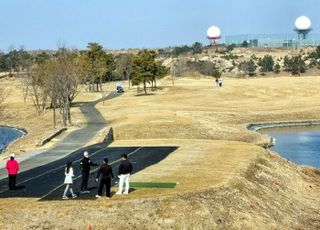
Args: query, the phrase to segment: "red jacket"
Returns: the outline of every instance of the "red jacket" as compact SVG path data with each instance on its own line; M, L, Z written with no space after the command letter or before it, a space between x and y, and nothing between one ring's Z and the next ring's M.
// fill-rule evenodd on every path
M9 159L6 163L6 168L8 172L8 175L15 175L17 174L19 170L19 166L18 162L14 159L13 160Z

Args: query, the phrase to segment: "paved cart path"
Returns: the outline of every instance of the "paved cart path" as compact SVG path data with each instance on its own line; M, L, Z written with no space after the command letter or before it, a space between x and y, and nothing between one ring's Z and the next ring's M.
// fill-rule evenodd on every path
M63 182L64 180L64 168L67 161L72 161L75 175L74 182L74 189L77 194L81 182L80 163L84 151L88 151L93 162L101 164L104 158L108 157L109 161L113 168L115 176L117 176L117 169L120 162L121 155L125 153L129 156L134 168L133 174L165 158L168 154L176 149L176 147L107 147L112 142L100 143L89 146L83 147L86 143L92 139L100 130L106 126L106 121L95 107L96 104L104 100L112 99L118 95L115 91L106 97L93 102L86 103L80 107L81 111L84 115L87 122L87 126L81 129L73 131L62 139L50 149L33 155L31 154L24 160L20 164L20 171L17 178L17 189L14 193L8 190L8 180L5 168L0 168L0 198L15 197L29 197L38 198L42 200L55 199L61 199L64 188ZM91 179L89 182L89 186L92 190L90 194L78 194L80 198L84 199L93 198L97 191L97 184L94 179L96 175L91 175ZM96 174L98 167L92 167L92 174ZM113 185L117 179L115 178Z
M82 147L92 139L100 130L106 126L106 121L95 107L96 104L105 100L109 100L119 95L115 92L112 92L107 96L98 100L91 102L86 103L79 108L83 114L87 122L87 126L72 132L63 138L56 144L51 148L47 150L41 152L37 151L30 153L25 153L25 156L22 156L23 160L21 163L21 158L18 157L17 159L20 163L20 172L34 168L51 162L64 157L74 151ZM0 168L0 179L5 178L7 173L4 167L5 162L2 162L2 168Z
M79 163L82 158L83 149L76 151L64 158L23 172L18 175L17 186L17 190L13 192L8 190L8 179L6 178L0 181L0 198L15 197L27 197L38 198L42 200L50 200L61 199L64 188L64 169L66 161L72 161L75 175L74 182L74 191L78 194L80 199L94 199L97 192L97 184L95 180L97 173L98 167L92 167L89 183L90 194L79 194L81 180L80 163ZM121 158L120 160L122 154L127 154L133 165L133 174L138 172L149 166L154 164L160 161L166 157L172 152L178 148L176 147L108 147L104 144L95 144L97 145L88 146L85 150L92 152L90 157L93 162L101 164L105 157L109 158L109 162L112 166L115 177L112 184L114 185L115 181L117 181L117 171Z

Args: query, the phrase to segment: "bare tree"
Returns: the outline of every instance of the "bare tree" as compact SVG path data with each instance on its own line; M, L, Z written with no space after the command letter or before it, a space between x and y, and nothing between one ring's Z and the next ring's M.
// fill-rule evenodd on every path
M71 114L70 112L71 104L77 94L78 85L83 82L83 79L85 75L81 66L82 65L79 53L71 51L65 48L60 48L54 58L42 62L38 64L29 72L25 78L25 85L24 90L26 95L29 95L32 99L38 115L40 115L42 110L43 114L48 105L53 109L53 126L56 127L56 109L59 108L61 125L66 126L71 124Z
M187 69L186 66L186 62L183 60L177 59L172 65L170 69L170 73L172 78L172 83L174 87L174 77L180 77L185 73Z
M125 80L128 80L129 89L130 89L131 83L131 77L133 62L133 55L129 53L125 54L123 54L118 56L116 64L117 66L117 71L123 76Z
M44 90L44 76L46 76L47 67L45 64L41 64L29 69L25 74L24 81L24 85L23 89L24 93L24 98L25 102L29 96L31 98L37 114L38 115L45 112L46 105L47 99L48 91Z
M53 110L53 127L56 128L56 110L57 106L58 90L58 83L59 79L55 76L57 76L55 63L54 60L47 60L44 64L46 67L46 72L44 73L43 80L43 90L48 93L47 94L51 101L50 102L50 106Z
M57 59L53 61L53 66L54 66L52 75L57 79L54 90L56 91L57 101L59 102L61 123L64 126L71 125L71 115L70 110L72 101L74 100L77 94L78 86L82 78L81 73L78 69L78 65L77 60L79 54L71 52L67 50L62 50L58 55Z

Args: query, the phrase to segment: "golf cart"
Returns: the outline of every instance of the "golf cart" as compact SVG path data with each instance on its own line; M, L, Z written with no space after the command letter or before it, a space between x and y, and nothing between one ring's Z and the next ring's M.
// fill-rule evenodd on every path
M120 83L118 83L116 87L117 91L117 93L123 93L124 91L123 85Z

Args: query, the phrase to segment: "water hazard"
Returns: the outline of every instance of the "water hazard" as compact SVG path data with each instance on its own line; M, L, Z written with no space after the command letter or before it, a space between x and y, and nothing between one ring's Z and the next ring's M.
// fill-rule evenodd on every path
M320 126L302 126L300 127L292 127L272 128L262 129L258 131L261 133L266 134L276 139L276 145L271 148L282 156L289 160L298 164L308 165L313 167L320 168Z
M17 129L9 127L0 126L0 153L5 149L8 144L9 144L13 141L23 136L24 134L25 133Z

